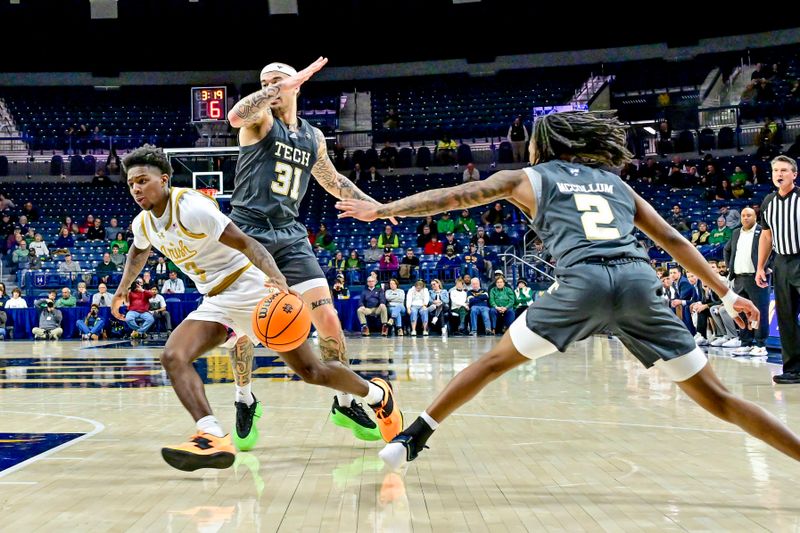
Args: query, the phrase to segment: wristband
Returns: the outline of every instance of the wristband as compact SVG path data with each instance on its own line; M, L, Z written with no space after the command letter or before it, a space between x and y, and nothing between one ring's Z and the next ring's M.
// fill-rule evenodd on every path
M738 316L738 312L732 307L739 297L731 288L725 295L720 298L726 310L730 316L734 317Z

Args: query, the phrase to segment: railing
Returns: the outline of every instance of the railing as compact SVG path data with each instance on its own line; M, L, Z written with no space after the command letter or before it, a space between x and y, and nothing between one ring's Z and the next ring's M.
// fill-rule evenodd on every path
M531 263L511 253L503 253L498 256L504 261L506 272L509 267L511 270L512 285L516 285L517 281L517 275L516 267L520 264L530 269L545 278L551 281L555 281L555 277ZM546 261L537 255L531 255L538 262L543 263L550 268L556 268L552 264Z

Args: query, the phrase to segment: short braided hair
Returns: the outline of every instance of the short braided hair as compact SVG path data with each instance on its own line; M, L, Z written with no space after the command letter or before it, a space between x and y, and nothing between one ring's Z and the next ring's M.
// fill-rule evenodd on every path
M532 137L536 152L535 164L559 158L565 155L574 157L578 162L589 165L603 165L611 167L618 167L630 162L634 155L626 148L626 126L617 119L615 111L569 111L542 116L534 124Z

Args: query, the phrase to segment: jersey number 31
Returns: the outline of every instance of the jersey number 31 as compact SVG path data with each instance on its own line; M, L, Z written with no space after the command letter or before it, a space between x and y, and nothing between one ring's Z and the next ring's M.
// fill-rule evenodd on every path
M607 199L599 195L593 194L582 194L578 193L573 195L578 211L582 211L581 220L584 229L585 235L588 240L606 240L617 239L621 236L617 227L608 227L608 225L613 223L614 217L613 213ZM601 223L604 227L599 226Z
M289 197L295 200L298 200L302 172L302 168L298 167L294 167L281 161L277 161L275 165L275 171L276 177L271 186L272 192Z

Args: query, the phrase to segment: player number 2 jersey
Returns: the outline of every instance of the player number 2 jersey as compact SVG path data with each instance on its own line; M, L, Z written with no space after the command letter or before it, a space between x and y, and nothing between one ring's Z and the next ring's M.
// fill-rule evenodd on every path
M245 255L219 242L220 237L231 220L220 212L214 200L192 189L172 187L170 193L170 201L162 217L158 218L151 212L143 211L133 220L134 247L145 250L150 244L171 260L181 271L192 279L200 292L213 297L230 285L246 270L252 265Z

